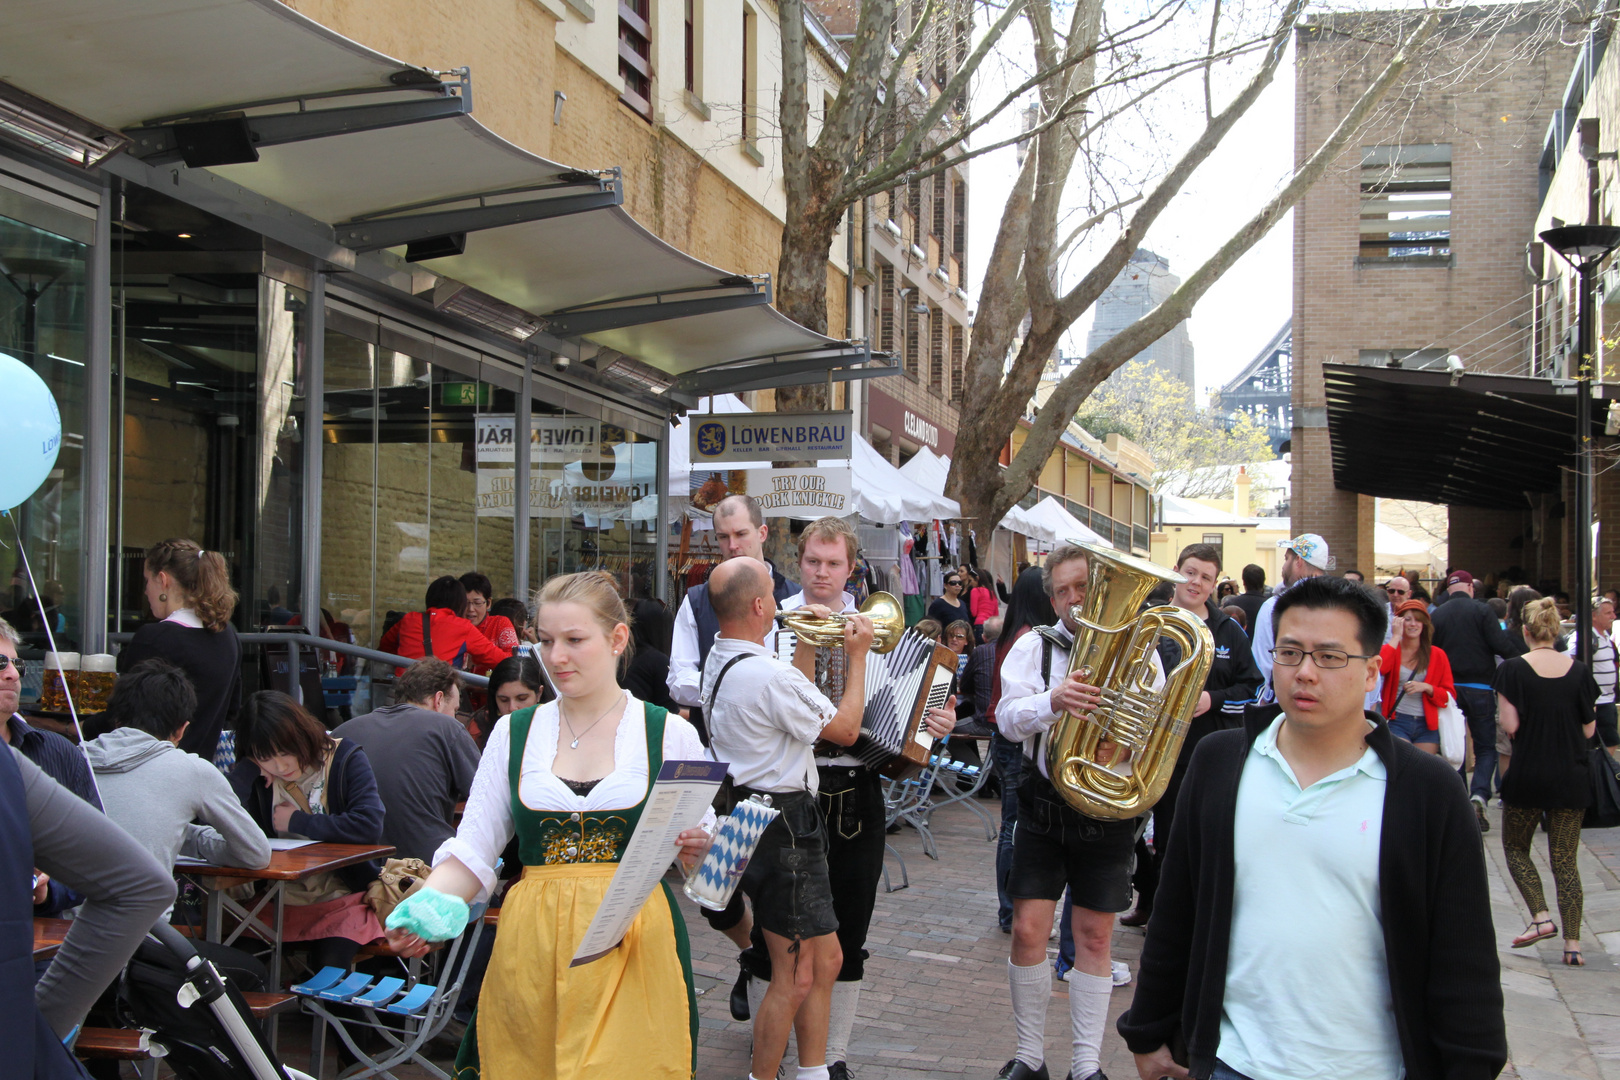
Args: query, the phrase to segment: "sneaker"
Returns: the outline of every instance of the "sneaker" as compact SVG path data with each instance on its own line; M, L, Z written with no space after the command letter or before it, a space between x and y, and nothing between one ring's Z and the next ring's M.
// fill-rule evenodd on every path
M1127 964L1121 961L1111 961L1111 971L1113 986L1118 987L1130 984L1132 977L1130 970Z
M1037 1068L1032 1069L1021 1061L1015 1058L1009 1061L993 1080L1049 1080L1049 1073L1044 1062Z
M1484 799L1475 795L1471 800L1475 810L1478 823L1481 833L1486 833L1490 831L1490 823L1488 819Z
M843 1061L832 1062L828 1067L828 1076L829 1080L849 1080L851 1075L848 1069L847 1063Z

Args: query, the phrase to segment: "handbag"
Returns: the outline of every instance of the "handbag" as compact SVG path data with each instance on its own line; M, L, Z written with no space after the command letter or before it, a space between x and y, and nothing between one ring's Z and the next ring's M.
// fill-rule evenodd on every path
M1466 752L1467 730L1466 720L1454 696L1444 705L1439 708L1437 718L1440 737L1441 753L1445 760L1454 767L1460 767L1463 763Z
M365 903L374 910L379 920L385 922L391 912L415 889L430 876L431 867L422 860L414 858L399 859L391 858L386 861L379 877L368 886L365 895Z
M1602 746L1589 747L1589 772L1592 800L1584 813L1582 828L1612 828L1620 825L1620 767Z

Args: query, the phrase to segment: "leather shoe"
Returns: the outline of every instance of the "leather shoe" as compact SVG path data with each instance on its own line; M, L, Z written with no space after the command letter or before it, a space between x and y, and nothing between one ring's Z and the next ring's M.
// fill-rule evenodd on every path
M1152 910L1139 908L1126 915L1119 918L1119 925L1129 927L1144 927L1149 921Z
M1038 1068L1032 1069L1018 1059L1014 1058L1008 1062L996 1076L994 1080L1049 1080L1049 1074L1044 1061Z
M751 1017L748 994L748 989L751 976L745 968L740 973L730 993L729 1002L730 1013L734 1020L741 1021L748 1021Z
M1095 1071L1083 1080L1108 1080L1107 1076L1100 1069ZM1071 1070L1066 1080L1075 1080Z
M829 1080L850 1080L850 1072L849 1074L847 1063L843 1061L832 1062L828 1067L828 1074Z

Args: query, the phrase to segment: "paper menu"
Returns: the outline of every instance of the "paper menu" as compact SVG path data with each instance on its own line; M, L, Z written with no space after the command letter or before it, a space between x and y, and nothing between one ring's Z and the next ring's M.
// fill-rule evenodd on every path
M570 966L585 964L607 954L618 945L676 855L675 842L680 833L700 823L725 776L727 763L708 761L665 761L654 783L639 820L600 905L576 951Z

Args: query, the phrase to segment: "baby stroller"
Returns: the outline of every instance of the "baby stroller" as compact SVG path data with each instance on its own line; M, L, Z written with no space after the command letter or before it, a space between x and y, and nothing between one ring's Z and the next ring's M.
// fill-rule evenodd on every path
M164 921L154 926L126 967L118 985L115 1008L120 1022L129 1027L150 1030L154 1058L159 1055L181 1080L309 1080L308 1076L280 1064L239 991L219 975L213 965L199 956L189 940Z

